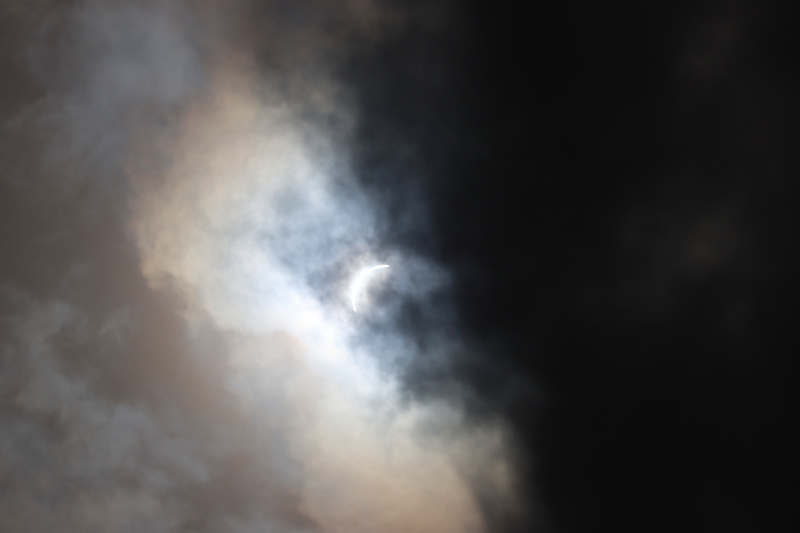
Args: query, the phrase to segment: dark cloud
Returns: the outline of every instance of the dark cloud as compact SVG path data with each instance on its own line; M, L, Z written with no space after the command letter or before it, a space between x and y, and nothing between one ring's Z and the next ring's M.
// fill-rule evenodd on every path
M796 290L785 245L797 224L788 199L797 197L793 184L796 105L790 96L798 81L781 9L752 3L594 4L573 1L518 20L497 8L475 6L468 35L464 52L477 81L456 96L474 104L457 114L466 126L455 133L455 143L430 141L437 149L458 145L428 197L436 226L437 252L454 275L461 329L489 347L485 357L455 359L442 381L456 375L494 409L506 413L531 453L527 477L540 492L551 526L558 531L751 529L757 523L779 524L790 513L780 465L786 460L786 425L791 416L785 342L794 346L783 292ZM448 102L447 95L458 88L450 76L443 91L428 81L428 102Z

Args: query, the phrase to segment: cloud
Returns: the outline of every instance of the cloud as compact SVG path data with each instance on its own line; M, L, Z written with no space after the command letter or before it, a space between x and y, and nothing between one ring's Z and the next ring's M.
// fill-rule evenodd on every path
M45 265L46 275L13 278L4 290L10 304L3 309L0 392L2 396L2 529L21 531L219 531L463 533L492 530L483 510L488 499L498 508L513 509L516 493L509 434L500 420L477 423L466 416L459 395L437 401L408 398L397 376L410 357L445 357L468 348L447 325L453 309L431 297L447 289L447 273L428 259L386 241L375 202L360 189L349 160L357 117L347 82L336 77L335 62L346 55L355 34L373 40L402 21L402 16L375 3L352 1L339 10L317 1L290 8L282 4L216 3L136 2L83 2L64 8L39 28L62 44L33 39L31 58L47 94L5 126L39 157L11 161L4 186L37 207L58 206L62 211L15 243L64 241L62 252L26 256ZM374 260L391 261L394 275L374 301L374 314L362 319L349 312L346 287L354 270ZM425 310L425 332L403 325L407 304ZM27 174L47 185L33 191L16 178Z

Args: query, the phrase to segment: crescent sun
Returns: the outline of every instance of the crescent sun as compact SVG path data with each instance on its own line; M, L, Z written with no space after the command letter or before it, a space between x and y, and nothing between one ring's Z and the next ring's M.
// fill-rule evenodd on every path
M360 294L364 288L371 274L378 270L382 269L389 268L389 265L384 264L365 268L358 272L353 281L350 288L350 296L352 308L354 312L357 312L357 301Z

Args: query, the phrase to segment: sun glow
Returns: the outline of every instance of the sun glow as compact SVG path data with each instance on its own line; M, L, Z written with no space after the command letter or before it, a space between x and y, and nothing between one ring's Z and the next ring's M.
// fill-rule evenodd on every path
M361 293L364 289L369 279L374 272L382 269L389 268L389 265L384 264L365 268L358 272L353 281L350 288L350 295L351 305L354 312L357 312L357 301Z

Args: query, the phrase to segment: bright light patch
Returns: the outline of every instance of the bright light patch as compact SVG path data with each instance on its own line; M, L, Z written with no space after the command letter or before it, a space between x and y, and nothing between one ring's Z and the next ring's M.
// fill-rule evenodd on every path
M357 313L357 301L360 294L364 289L373 272L382 269L389 268L389 265L384 264L365 268L360 271L355 277L351 285L350 292L351 303L353 311Z

